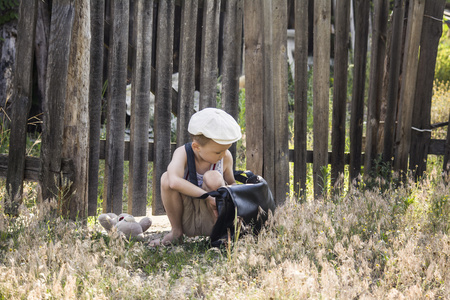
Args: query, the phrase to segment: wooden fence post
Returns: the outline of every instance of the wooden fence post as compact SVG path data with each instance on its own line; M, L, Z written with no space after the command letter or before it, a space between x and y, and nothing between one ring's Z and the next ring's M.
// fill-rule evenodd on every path
M370 171L373 171L373 163L377 156L378 142L378 133L380 126L380 114L382 94L382 87L386 49L388 16L389 10L389 1L385 0L376 0L374 3L374 23L372 33L372 39L371 60L368 97L368 113L366 128L366 144L365 151L364 174L366 176L370 175Z
M220 0L213 1L203 1L203 22L201 56L200 90L200 101L199 105L200 109L208 107L216 107L217 94L218 54L218 49L220 17Z
M263 94L263 101L261 109L263 114L262 119L263 135L257 138L263 139L263 173L262 171L263 176L267 181L272 192L275 192L275 163L274 159L275 155L274 151L275 143L275 124L274 119L275 115L274 108L274 89L273 82L274 76L273 45L273 15L272 6L273 0L262 2L262 14L264 22L262 23L263 33L263 49L262 53L263 63L263 81L258 84L262 84ZM257 124L246 123L250 126ZM278 198L274 200L277 202Z
M424 10L425 0L419 0L410 2L408 21L405 43L405 52L403 61L402 82L400 94L399 117L399 123L397 128L396 141L397 147L395 156L394 169L406 176L411 139L412 114L413 112L418 63L419 47Z
M103 205L103 212L112 212L118 214L122 213L123 184L124 166L124 147L126 103L127 68L128 48L129 8L129 1L112 1L112 23L110 37L111 37L109 57L108 87L107 118L107 149L105 163L105 195Z
M156 91L155 106L154 129L155 136L154 147L155 151L154 154L153 193L152 214L164 214L164 208L161 199L160 182L161 184L161 176L166 170L171 158L171 109L173 60L174 20L175 0L159 1L156 58L156 70L158 75L156 79Z
M91 36L90 63L89 106L90 123L89 136L89 176L88 191L89 195L88 204L88 216L96 216L97 212L98 186L99 157L100 149L101 110L102 105L103 71L104 28L104 22L105 0L90 0L91 8Z
M70 44L72 33L75 0L61 0L52 2L52 10L50 40L49 44L47 73L43 123L43 128L41 152L41 162L42 172L41 177L42 197L44 200L56 197L60 197L62 183L61 181L62 147L64 124L64 113L65 109L67 81L70 50Z
M431 136L430 128L431 106L433 90L435 67L439 42L442 32L442 22L438 21L442 19L445 2L444 0L437 0L435 1L426 1L422 29L420 44L420 56L418 64L416 87L414 99L414 105L412 121L412 127L420 130L411 130L411 145L415 145L410 149L410 164L409 168L415 175L416 179L422 177L426 167L428 149Z
M329 106L329 98L330 50L330 41L331 1L314 1L314 67L313 90L314 102L313 106L314 130L314 140L313 145L314 149L313 166L314 190L314 194L318 196L326 193L327 179L324 170L328 165L328 142L329 126L328 122Z
M198 2L199 1L182 1L182 9L180 43L179 76L177 127L177 146L181 146L191 140L189 133L187 130L190 118L194 112L195 75L196 40L197 36Z
M449 124L447 127L447 136L445 145L444 156L443 166L444 180L448 183L450 183L450 113L449 116Z
M393 149L395 133L398 96L398 88L401 62L402 52L402 43L404 14L404 0L395 0L393 15L391 44L390 49L390 56L389 77L387 95L387 110L385 119L384 132L383 155L383 162L392 164L393 154Z
M62 148L62 157L71 159L74 167L71 182L64 179L62 183L64 194L59 203L60 214L73 220L79 218L83 219L87 217L88 197L89 142L89 87L90 33L90 1L76 1L75 6L75 13L70 46L70 51L66 95L66 100L64 115L64 128Z
M244 35L245 51L246 97L246 150L247 168L258 174L262 174L263 170L263 145L264 141L263 120L263 115L262 111L264 95L263 85L261 83L264 79L263 75L264 73L263 54L264 50L263 39L263 29L260 21L263 17L263 12L261 3L257 1L244 1L244 27L245 37Z
M369 0L355 0L355 27L356 28L354 66L352 99L350 129L350 165L349 169L350 177L350 184L353 184L353 180L358 180L361 170L363 121L364 117L364 100L365 90L366 68L367 54L369 15Z
M153 1L143 0L135 2L134 15L133 42L135 54L132 69L132 89L130 131L129 184L128 187L128 213L137 216L145 216L147 204L148 168L148 159L149 139L148 134L150 111L151 64L152 56L153 5Z
M241 72L241 58L243 26L243 0L229 0L224 3L226 4L224 19L223 48L222 79L222 97L223 109L231 115L237 120L239 116L239 79ZM234 166L236 161L236 142L230 149L233 156Z
M35 33L38 1L34 0L26 3L22 2L20 5L18 28L18 34L16 48L16 61L14 85L14 90L12 100L12 110L11 127L7 175L6 184L8 201L5 204L5 213L15 215L18 213L18 207L22 200L23 185L25 166L26 144L26 131L28 114L31 106L32 78L34 46Z
M273 49L272 53L273 67L273 87L274 144L274 149L270 151L274 153L274 189L273 191L277 206L283 204L289 194L289 135L288 112L288 75L287 44L287 4L286 0L273 0L272 5L273 23Z
M332 144L331 167L331 185L338 190L343 188L343 179L345 160L346 122L347 100L348 61L349 53L348 45L350 25L350 0L342 0L337 2L335 28L336 26L335 45L334 81L333 100L332 125Z
M307 138L307 120L308 86L308 14L308 1L300 0L296 0L295 3L295 105L295 115L294 120L295 134L294 147L295 151L294 160L294 191L299 196L305 195L306 191L307 160L306 162L307 152L306 142Z

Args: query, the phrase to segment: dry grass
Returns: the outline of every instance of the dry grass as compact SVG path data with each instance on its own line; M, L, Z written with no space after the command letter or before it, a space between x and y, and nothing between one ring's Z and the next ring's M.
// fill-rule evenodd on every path
M436 81L433 88L433 94L431 112L431 124L434 124L449 121L450 113L450 82L445 82L441 83ZM432 138L441 139L445 139L447 134L447 127L443 127L433 130L432 134Z
M84 225L49 216L51 202L44 205L22 205L19 219L11 219L1 213L0 220L0 299L141 299L145 298L170 299L196 299L200 298L219 299L320 299L384 299L450 298L450 240L449 236L450 196L449 186L445 185L440 175L435 173L430 175L419 184L413 183L381 193L379 190L354 190L347 195L324 200L309 200L304 205L291 200L277 210L270 223L257 239L247 236L242 238L228 250L209 249L207 239L198 239L179 246L156 249L148 248L145 243L127 241L117 236L107 236L100 232L100 226L91 221ZM27 189L29 200L34 198L33 189ZM0 192L3 199L5 190Z

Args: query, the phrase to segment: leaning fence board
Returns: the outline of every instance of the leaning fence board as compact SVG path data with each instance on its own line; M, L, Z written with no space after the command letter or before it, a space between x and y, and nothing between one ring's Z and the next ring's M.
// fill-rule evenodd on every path
M156 57L156 70L158 75L156 79L155 112L154 122L155 146L154 161L157 162L154 167L153 178L153 191L152 214L164 214L164 208L162 203L160 190L161 176L166 170L171 158L170 146L171 130L171 101L173 61L172 52L173 54L174 26L174 18L175 0L159 1L158 12L158 19Z
M382 86L384 71L384 66L386 51L386 37L388 21L389 6L389 1L385 0L376 0L374 3L374 21L372 33L372 42L371 53L370 72L368 98L368 112L366 134L365 160L364 164L365 176L368 176L377 156L378 142L378 130L380 126L380 114L382 94Z
M361 156L362 146L362 138L364 111L364 101L365 89L366 69L367 53L369 18L369 0L356 0L355 3L355 53L354 62L353 83L350 128L350 169L349 167L350 182L357 179L361 171L361 164L362 160Z
M13 215L17 214L17 209L22 200L22 196L24 175L26 146L26 136L27 118L31 105L33 55L37 12L37 1L33 0L26 3L22 2L20 6L18 28L19 34L17 38L16 63L12 107L11 130L10 135L9 168L6 182L8 202L6 203L5 212Z
M122 213L122 201L124 166L123 160L124 154L124 147L126 104L127 67L128 47L129 1L114 1L111 3L112 9L112 16L111 37L109 57L107 117L107 149L105 163L105 195L103 203L103 212L112 212L118 214Z
M182 6L180 48L179 75L179 88L178 99L177 122L177 145L180 146L190 141L189 133L187 130L190 118L194 111L195 76L195 67L196 47L197 30L198 8L198 1L183 1Z
M445 143L444 152L443 167L443 171L446 172L447 176L449 176L450 176L450 114L449 117L449 124L447 127L447 137ZM447 182L450 181L450 178L448 177L447 178Z
M90 0L91 8L91 34L90 65L89 104L90 129L89 130L89 178L88 191L89 195L88 204L88 216L93 216L97 215L98 183L99 159L100 143L101 115L103 78L103 58L104 36L104 22L105 0Z
M300 0L295 0L295 63L295 101L294 108L295 112L294 123L295 132L294 149L296 148L294 160L294 191L299 196L305 195L306 189L306 181L307 167L306 163L307 151L306 143L307 139L307 129L308 85L308 1Z
M274 76L274 71L273 67L274 63L273 56L273 20L272 1L262 1L262 18L266 21L262 23L263 33L263 45L262 49L263 61L263 80L262 84L263 94L263 104L261 108L263 115L263 122L261 125L263 128L263 134L261 138L263 141L263 175L272 191L275 191L275 163L274 159L275 155L274 151L275 145L275 126L274 119L275 115L274 108L274 88L273 84Z
M418 62L419 49L421 30L423 19L425 0L418 0L410 3L406 36L405 41L405 51L402 68L402 81L400 94L399 117L396 136L396 141L398 145L395 152L395 158L394 169L406 175L411 138L411 134L412 116L414 104L414 98L416 85Z
M397 112L398 92L399 79L402 53L402 41L403 29L404 11L403 0L396 0L394 6L393 13L392 32L390 48L390 60L387 96L387 108L384 127L383 158L383 162L392 163L395 128L395 124Z
M200 88L200 101L199 105L200 109L207 107L216 107L217 87L218 49L220 17L220 0L213 1L204 1L203 12L203 25L202 36L201 59Z
M439 42L442 32L442 24L438 20L442 19L445 1L443 0L437 0L435 1L426 1L420 44L420 56L418 64L416 87L414 99L414 105L412 121L412 127L421 129L430 129L431 108L436 60ZM410 170L414 171L416 178L422 177L426 167L428 147L432 132L411 130L411 144L415 147L411 147L410 156Z
M274 131L274 148L272 151L274 154L274 188L273 192L277 206L284 203L289 193L289 127L287 115L288 115L288 83L287 46L287 32L286 28L287 20L287 2L284 0L275 0L272 2L273 26L273 49L272 53L273 67L273 73Z
M85 219L87 215L88 193L89 143L89 100L90 40L91 36L90 31L90 6L88 1L77 1L75 4L75 12L70 51L67 83L66 92L66 101L64 113L64 128L62 148L62 156L71 158L74 166L72 182L63 181L62 187L64 192L62 196L58 198L58 207L62 216L75 220L78 218Z
M260 20L262 19L262 5L253 1L244 1L244 20L245 36L244 36L246 87L245 93L246 101L246 124L250 124L246 128L246 167L257 174L262 174L263 168L263 138L264 134L263 127L263 115L262 111L264 94L264 90L261 82L263 82L263 32Z
M314 195L320 195L326 191L326 177L323 172L328 164L327 158L328 150L328 133L329 94L330 54L330 33L331 11L331 5L330 1L314 1L314 67L313 90L313 105L314 139L313 143L314 151L313 175L314 183Z
M348 69L348 58L349 54L348 43L349 36L350 24L350 0L345 0L336 2L336 19L335 54L334 73L338 75L334 77L333 103L332 120L332 150L331 173L331 183L333 187L343 187L343 183L344 165L345 165L344 158L346 134L347 89Z
M239 77L241 73L241 57L243 26L243 0L230 0L225 2L226 7L224 13L223 46L222 79L222 97L223 109L233 116L237 121L239 116ZM233 144L230 149L235 165L236 159L236 144Z
M147 181L148 165L147 161L148 153L148 134L150 111L151 62L152 52L153 3L153 1L143 0L135 1L135 6L134 19L135 25L133 29L134 59L132 70L132 89L130 131L130 156L129 171L128 194L128 213L137 216L145 216L147 203Z
M42 198L47 199L52 198L58 195L60 191L60 179L62 152L62 141L64 126L64 114L70 50L70 45L74 15L75 0L61 0L52 2L52 10L50 38L48 54L48 62L46 84L46 90L43 121L42 146L41 145L42 179L41 183L42 191Z

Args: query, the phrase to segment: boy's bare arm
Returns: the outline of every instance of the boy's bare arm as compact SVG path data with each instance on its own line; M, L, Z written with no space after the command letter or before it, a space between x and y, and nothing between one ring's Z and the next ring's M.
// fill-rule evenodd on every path
M226 182L229 185L235 184L233 164L233 158L231 152L227 150L226 154L223 161L224 162L223 171L223 175Z
M193 197L199 197L206 192L201 188L184 179L184 171L186 166L187 158L186 152L183 145L175 150L171 161L168 167L167 172L169 183L170 188L182 194Z

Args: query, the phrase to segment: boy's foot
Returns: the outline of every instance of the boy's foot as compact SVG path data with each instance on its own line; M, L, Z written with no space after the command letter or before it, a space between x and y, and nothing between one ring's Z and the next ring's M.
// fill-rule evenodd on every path
M150 241L149 245L150 247L163 246L173 245L180 244L183 242L183 236L182 236L175 238L172 231L166 235L163 239L157 239Z

